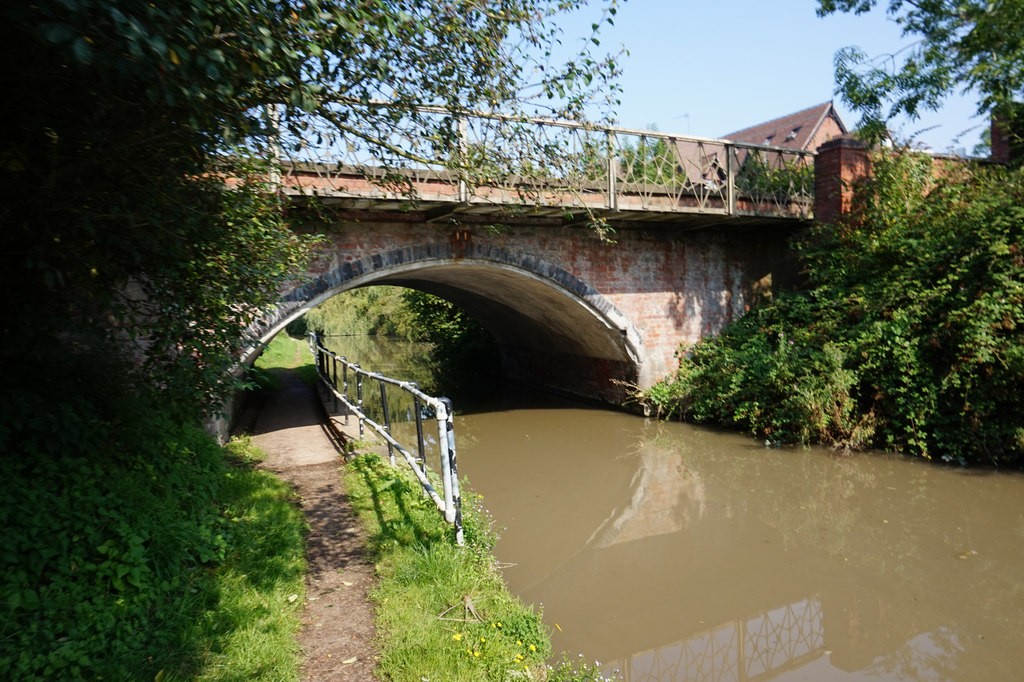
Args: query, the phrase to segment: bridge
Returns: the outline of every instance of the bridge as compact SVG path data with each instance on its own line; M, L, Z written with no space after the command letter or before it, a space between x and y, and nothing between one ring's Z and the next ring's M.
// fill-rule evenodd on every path
M437 294L468 311L493 334L501 350L502 371L511 378L613 403L623 402L630 385L648 387L674 369L676 348L713 334L785 279L789 270L786 239L815 215L815 153L775 147L571 122L479 115L459 119L453 140L403 138L392 143L411 161L382 165L356 140L334 139L314 152L303 140L291 145L300 151L276 179L290 200L296 229L324 233L327 239L305 279L283 292L280 307L263 321L262 339L266 341L309 308L344 290L371 285L398 285ZM443 110L426 110L420 115L447 116Z

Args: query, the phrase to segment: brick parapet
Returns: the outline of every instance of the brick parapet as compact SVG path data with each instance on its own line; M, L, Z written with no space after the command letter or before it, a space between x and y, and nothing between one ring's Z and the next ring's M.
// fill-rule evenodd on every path
M1009 109L1004 108L992 114L990 126L990 160L997 163L1007 164L1020 160L1024 155L1024 105L1018 104Z
M871 173L870 145L853 137L843 137L828 141L818 148L815 160L815 220L827 223L835 222L840 216L850 210L852 201L854 183L867 177Z

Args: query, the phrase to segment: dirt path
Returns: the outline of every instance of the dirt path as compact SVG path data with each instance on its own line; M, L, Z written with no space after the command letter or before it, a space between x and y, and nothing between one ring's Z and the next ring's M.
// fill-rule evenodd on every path
M373 610L366 596L373 578L373 568L366 556L365 537L348 504L339 472L342 462L338 438L324 426L324 415L316 390L304 384L289 370L278 373L284 385L280 390L266 393L250 402L240 423L267 456L262 466L295 486L310 528L307 540L307 598L299 640L306 657L301 679L319 681L374 680Z

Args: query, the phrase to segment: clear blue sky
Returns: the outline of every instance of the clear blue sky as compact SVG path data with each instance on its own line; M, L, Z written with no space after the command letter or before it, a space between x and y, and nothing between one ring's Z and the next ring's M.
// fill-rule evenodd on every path
M653 124L662 132L718 137L832 99L848 127L853 129L859 118L835 94L833 54L846 45L856 45L872 56L896 53L910 43L884 11L889 2L881 1L884 10L862 15L835 15L818 19L815 0L624 0L615 19L615 26L602 29L602 47L611 50L624 46L630 53L622 58L622 104L617 114L621 126L643 128ZM950 99L940 113L928 113L916 121L898 121L894 127L899 139L910 138L936 151L964 148L969 153L988 121L975 117L976 101L969 96ZM565 23L566 39L587 34L599 0L591 0L593 6L586 15Z

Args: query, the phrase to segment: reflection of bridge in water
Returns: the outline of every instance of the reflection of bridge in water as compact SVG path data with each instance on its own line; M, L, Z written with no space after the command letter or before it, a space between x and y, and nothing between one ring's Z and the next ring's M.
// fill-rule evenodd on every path
M941 633L945 621L893 606L886 572L835 571L846 560L821 551L816 540L824 535L794 533L794 520L771 502L789 488L783 470L762 473L758 490L723 485L727 467L689 468L685 459L645 441L631 454L640 458L637 468L601 466L588 481L607 478L624 469L634 472L629 484L615 488L619 506L603 518L586 510L589 498L582 496L561 517L572 533L547 544L541 557L514 568L513 588L526 602L543 602L545 616L569 626L557 633L557 647L598 657L606 671L618 669L626 681L767 680L794 674L803 680L901 666L905 658L924 669L943 666L941 653L951 637ZM547 486L534 475L523 479L510 475L502 479L519 494L542 501L565 494L564 486ZM627 436L618 437L616 424L602 429L591 437L611 443L613 452L629 451ZM521 513L517 520L537 521ZM796 511L802 519L810 512Z
M627 658L606 663L605 668L619 670L625 682L660 682L666 680L685 680L689 682L732 682L768 680L785 671L797 669L825 654L824 642L825 638L822 603L816 598L809 598L776 608L748 619L730 622L687 639L651 650L634 653Z
M617 660L607 662L606 668L619 670L626 682L677 680L700 682L732 682L770 679L783 671L797 669L824 654L824 616L821 598L815 596L793 601L750 617L733 619L684 639L652 649L636 652ZM647 448L641 456L645 462L632 482L630 504L606 520L589 541L592 546L604 549L661 535L683 534L691 524L698 523L707 512L706 485L699 473L680 466L673 458L658 456L657 451Z

